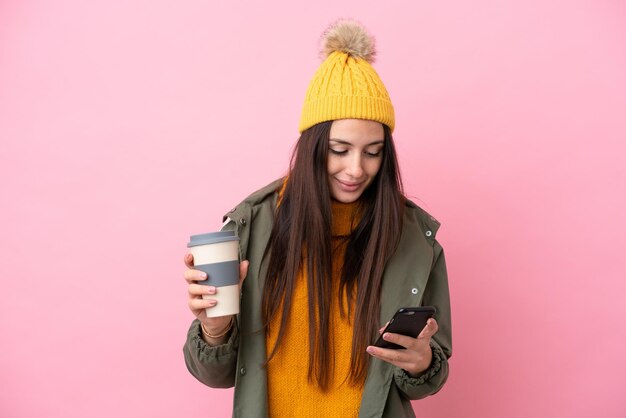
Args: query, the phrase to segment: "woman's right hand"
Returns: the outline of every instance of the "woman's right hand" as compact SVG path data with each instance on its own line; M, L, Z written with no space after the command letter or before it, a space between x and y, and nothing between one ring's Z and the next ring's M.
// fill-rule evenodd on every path
M211 318L206 316L206 309L216 306L217 302L214 298L203 299L203 295L215 295L218 290L215 286L200 285L196 282L206 280L206 273L199 270L194 269L193 259L193 255L189 253L185 255L184 260L187 269L184 273L184 277L188 284L188 305L191 311L194 315L203 325L206 331L214 335L219 335L227 328L235 315L216 317ZM240 263L240 290L247 273L249 262L245 260Z

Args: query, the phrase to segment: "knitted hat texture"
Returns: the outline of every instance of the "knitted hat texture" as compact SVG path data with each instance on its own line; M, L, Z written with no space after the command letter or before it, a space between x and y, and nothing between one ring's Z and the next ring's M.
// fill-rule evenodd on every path
M372 66L376 54L375 40L360 23L350 20L339 20L330 26L322 35L322 55L323 61L310 82L306 94L299 126L300 133L314 125L326 121L340 119L363 119L377 121L388 126L393 131L395 124L394 110L388 93L381 79Z

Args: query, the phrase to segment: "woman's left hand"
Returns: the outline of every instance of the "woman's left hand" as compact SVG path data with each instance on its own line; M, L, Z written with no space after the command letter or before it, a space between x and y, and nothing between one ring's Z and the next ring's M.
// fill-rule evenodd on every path
M425 326L417 338L402 335L388 332L382 335L384 340L397 344L405 348L403 349L388 349L372 346L367 346L367 352L371 355L379 359L405 370L412 377L416 377L425 371L429 368L432 360L432 351L430 345L431 338L438 330L436 319L430 318Z

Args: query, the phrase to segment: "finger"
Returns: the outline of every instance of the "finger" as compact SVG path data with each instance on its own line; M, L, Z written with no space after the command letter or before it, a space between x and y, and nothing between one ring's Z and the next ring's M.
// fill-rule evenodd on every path
M438 325L435 319L433 318L428 319L426 326L422 329L422 330L418 336L418 339L430 339L438 330Z
M366 351L371 355L377 358L382 360L393 364L400 363L407 363L411 361L411 356L406 350L400 349L388 349L372 346L368 346Z
M213 295L217 293L217 290L215 286L209 286L192 283L193 284L190 284L188 288L188 292L190 296L196 297L204 295Z
M240 285L241 287L247 275L249 265L249 261L247 260L245 260L240 263Z
M191 253L187 253L184 257L184 261L185 265L189 268L193 268L194 267L193 260L193 256Z
M382 327L378 330L379 334L383 334L382 333L388 325L389 323L389 321L387 321L387 323Z
M206 280L207 279L207 275L205 272L198 270L191 269L187 269L184 273L184 277L187 282L191 284L192 283L198 281Z
M214 307L217 303L218 302L214 299L189 299L188 303L189 307L193 310L199 310Z
M414 350L417 348L417 339L412 337L394 333L385 332L383 335L383 340L394 343L403 347L407 349Z

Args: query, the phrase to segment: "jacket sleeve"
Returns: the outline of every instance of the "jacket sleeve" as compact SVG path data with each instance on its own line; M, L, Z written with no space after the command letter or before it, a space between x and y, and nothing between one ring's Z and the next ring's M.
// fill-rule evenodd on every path
M395 367L394 378L396 384L404 396L412 400L421 399L436 393L442 388L448 377L449 370L448 361L452 354L451 327L450 300L447 273L444 253L440 244L435 239L434 244L434 257L433 266L423 295L422 306L435 306L437 310L435 317L439 327L438 331L431 340L432 360L430 367L419 376L411 377L403 369Z
M225 344L213 347L209 345L201 338L200 321L196 319L191 324L187 335L187 339L183 349L186 366L191 374L201 382L210 387L217 388L224 388L233 387L235 383L237 352L239 341L239 330L236 320L229 339Z

